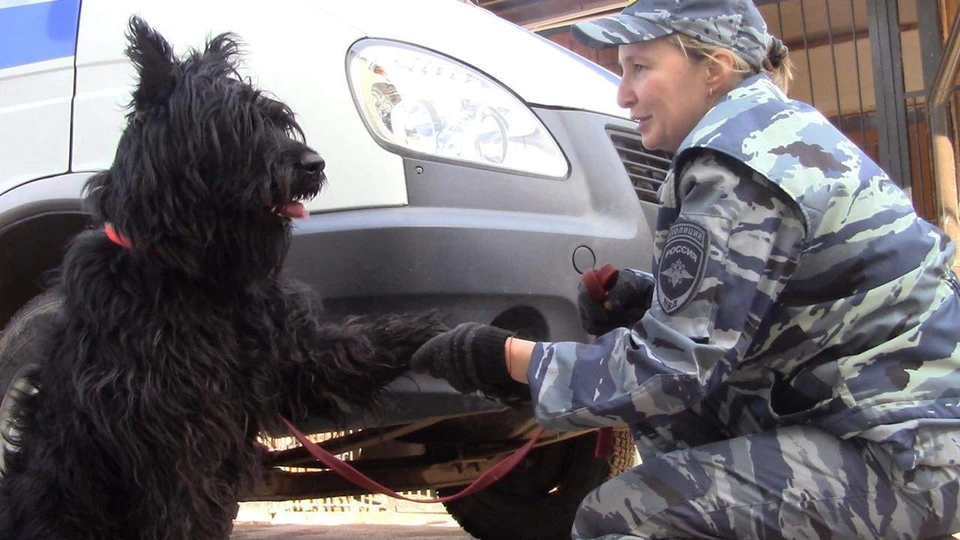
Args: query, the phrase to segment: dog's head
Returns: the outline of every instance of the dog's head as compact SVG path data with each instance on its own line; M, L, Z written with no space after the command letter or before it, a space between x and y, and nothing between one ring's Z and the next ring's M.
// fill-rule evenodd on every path
M221 34L209 40L202 51L191 50L182 58L176 58L169 43L137 16L129 21L127 53L139 76L113 164L107 170L91 178L86 187L90 207L97 222L108 222L130 239L133 249L196 277L255 279L273 272L281 265L289 244L291 219L307 216L302 202L318 194L324 181L324 159L305 144L303 134L289 107L259 90L238 74L239 40L232 34Z

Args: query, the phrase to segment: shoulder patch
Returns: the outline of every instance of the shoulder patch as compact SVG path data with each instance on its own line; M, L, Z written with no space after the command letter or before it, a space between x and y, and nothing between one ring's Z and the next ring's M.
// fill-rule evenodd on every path
M688 222L678 222L670 228L665 246L661 255L657 280L657 298L662 309L668 314L674 313L686 305L694 296L702 279L707 262L710 244L708 231L700 225Z

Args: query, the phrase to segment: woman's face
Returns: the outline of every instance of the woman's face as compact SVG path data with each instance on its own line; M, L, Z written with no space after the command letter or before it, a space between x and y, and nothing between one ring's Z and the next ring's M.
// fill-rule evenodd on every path
M714 103L707 84L708 76L705 62L696 62L687 58L681 50L669 40L661 38L650 41L619 46L619 62L623 70L623 75L618 88L617 101L620 106L630 110L631 118L636 121L643 145L648 149L675 152L679 145Z

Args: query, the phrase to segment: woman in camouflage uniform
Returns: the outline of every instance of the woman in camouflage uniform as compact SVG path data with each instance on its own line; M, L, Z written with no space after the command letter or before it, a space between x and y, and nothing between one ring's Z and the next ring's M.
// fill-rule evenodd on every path
M629 424L644 463L597 488L583 501L574 525L573 538L926 538L959 531L958 482L960 475L960 287L950 267L955 245L941 232L916 216L910 201L877 165L815 109L787 98L774 81L784 83L786 47L768 34L761 16L750 0L638 0L618 16L576 25L576 37L595 47L618 46L623 73L617 101L632 112L645 146L675 153L671 169L662 191L652 278L623 272L611 292L612 314L581 293L580 308L585 327L606 331L593 344L527 342L493 327L467 322L427 343L414 358L414 368L448 379L456 388L505 398L530 393L539 424L557 430Z

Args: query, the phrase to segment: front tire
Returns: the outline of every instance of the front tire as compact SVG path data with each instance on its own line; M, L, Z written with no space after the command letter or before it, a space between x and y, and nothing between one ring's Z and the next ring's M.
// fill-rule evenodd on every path
M614 430L613 449L609 459L599 459L594 456L597 432L591 433L534 450L509 474L493 485L475 494L445 503L446 509L466 532L481 540L500 540L506 538L518 540L544 540L569 539L575 514L583 498L593 489L608 479L635 466L637 461L634 443L628 429ZM443 496L456 492L457 488L437 489L438 495Z
M0 477L4 474L7 456L18 450L19 430L18 421L21 403L24 398L37 393L39 389L34 376L44 361L46 343L43 340L51 335L50 328L57 323L62 303L62 298L52 293L47 293L33 299L13 316L0 335L0 403Z

